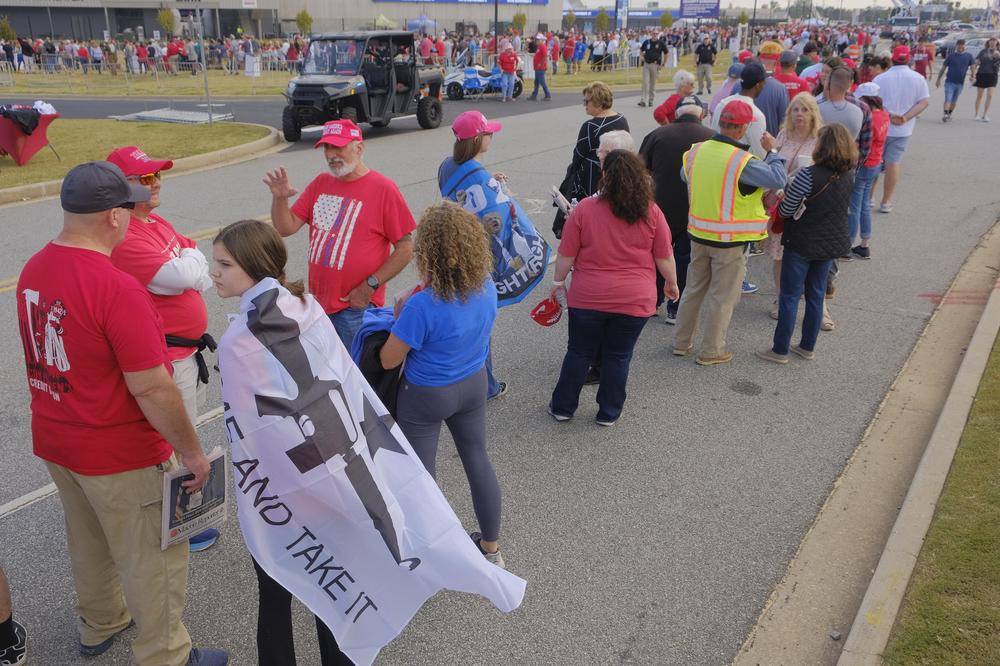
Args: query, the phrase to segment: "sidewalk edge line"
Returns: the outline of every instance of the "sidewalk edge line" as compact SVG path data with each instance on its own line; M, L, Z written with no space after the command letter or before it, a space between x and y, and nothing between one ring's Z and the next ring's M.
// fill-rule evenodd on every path
M266 154L285 143L279 132L276 128L256 123L238 123L269 129L268 135L247 143L174 160L174 166L165 177L171 177L189 173L207 168L221 168ZM62 179L48 181L0 189L0 205L32 203L42 199L58 195L61 189ZM222 159L217 163L212 162Z
M1000 327L1000 296L994 288L977 325L902 506L846 640L837 666L848 666L880 660L894 625L918 557L935 512L936 506L948 474Z

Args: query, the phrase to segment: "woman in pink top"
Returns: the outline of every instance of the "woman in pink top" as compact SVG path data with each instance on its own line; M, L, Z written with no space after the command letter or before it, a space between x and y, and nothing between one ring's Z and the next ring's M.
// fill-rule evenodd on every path
M858 168L850 205L849 228L852 244L860 229L860 244L852 246L852 254L862 259L870 259L870 251L869 247L872 227L871 207L870 198L874 184L881 170L884 147L890 122L889 114L883 107L878 84L871 82L861 84L855 93L856 97L868 104L872 112L872 132L871 147L865 163Z
M567 219L558 251L552 297L564 303L568 300L569 330L567 350L548 411L558 421L570 420L578 407L579 395L591 362L599 353L602 359L596 423L606 426L613 425L620 416L625 399L629 366L635 344L646 321L655 314L656 298L655 273L657 269L665 279L664 295L675 301L679 296L669 228L662 213L653 200L652 184L643 162L633 153L615 149L604 158L600 191L577 205ZM572 268L573 272L569 290L563 284Z

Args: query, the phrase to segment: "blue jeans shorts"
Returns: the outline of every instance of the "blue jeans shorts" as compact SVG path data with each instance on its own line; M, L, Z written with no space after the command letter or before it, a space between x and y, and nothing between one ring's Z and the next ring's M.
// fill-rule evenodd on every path
M944 84L944 92L945 98L944 102L947 104L955 104L964 87L962 83L946 82Z

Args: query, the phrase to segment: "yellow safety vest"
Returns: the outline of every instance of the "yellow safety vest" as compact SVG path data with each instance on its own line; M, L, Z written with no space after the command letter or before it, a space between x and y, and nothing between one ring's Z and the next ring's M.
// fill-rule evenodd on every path
M766 237L768 217L763 204L763 190L759 188L746 197L739 191L739 179L747 163L755 157L750 153L734 146L717 140L708 140L694 145L682 156L689 198L689 219L688 232L693 237L716 242L745 242L761 240Z

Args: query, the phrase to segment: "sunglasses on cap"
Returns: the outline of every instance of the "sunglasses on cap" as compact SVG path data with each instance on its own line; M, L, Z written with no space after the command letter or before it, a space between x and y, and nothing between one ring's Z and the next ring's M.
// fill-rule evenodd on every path
M138 180L139 183L144 186L151 186L155 182L161 180L161 171L156 172L139 176L134 176L128 177L128 180Z

